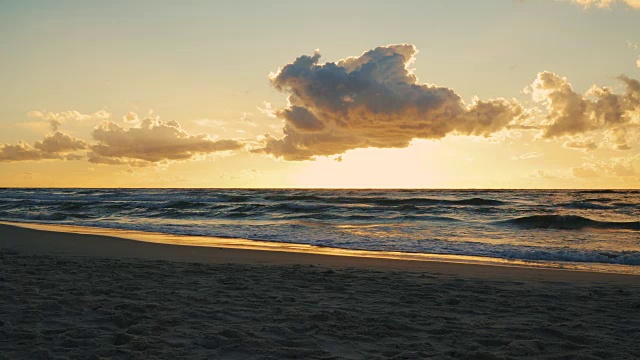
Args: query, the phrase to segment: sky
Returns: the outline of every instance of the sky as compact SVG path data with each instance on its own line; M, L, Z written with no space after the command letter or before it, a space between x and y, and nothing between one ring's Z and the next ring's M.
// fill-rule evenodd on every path
M137 187L312 188L640 188L640 0L336 1L0 1L0 179L1 187Z

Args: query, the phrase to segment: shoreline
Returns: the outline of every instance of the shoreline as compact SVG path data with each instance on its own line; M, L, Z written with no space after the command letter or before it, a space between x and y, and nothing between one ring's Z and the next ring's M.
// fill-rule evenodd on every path
M351 250L321 247L303 244L270 242L239 239L190 236L88 227L29 223L17 223L0 221L0 248L30 255L54 255L156 260L220 264L313 265L329 267L392 270L415 272L427 272L467 277L577 282L613 282L623 284L637 284L639 276L632 274L592 271L582 269L546 267L520 261L488 261L493 259L479 257Z

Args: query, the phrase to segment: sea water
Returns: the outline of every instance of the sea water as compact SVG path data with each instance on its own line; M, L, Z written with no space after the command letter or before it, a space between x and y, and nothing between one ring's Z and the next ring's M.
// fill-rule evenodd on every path
M632 190L360 190L246 189L24 189L0 188L0 220L73 225L158 232L185 235L228 237L277 242L299 243L338 248L478 256L503 259L516 259L534 263L594 265L598 270L613 264L624 272L640 273L640 191Z

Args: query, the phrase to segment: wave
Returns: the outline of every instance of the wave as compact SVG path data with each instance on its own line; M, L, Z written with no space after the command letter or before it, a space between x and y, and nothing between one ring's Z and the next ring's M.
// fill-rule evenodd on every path
M627 208L640 207L640 204L638 203L629 203L615 202L617 203L613 203L612 205L619 208Z
M377 205L390 206L404 206L408 205L421 206L448 205L481 206L498 206L507 204L504 201L476 197L457 200L426 198L357 198L360 202L369 203Z
M225 213L223 217L229 218L232 219L247 218L252 216L255 215L249 212L239 211L231 211L226 213Z
M288 195L281 195L269 195L264 197L265 200L270 201L311 201L330 202L333 200L340 203L340 199L346 199L346 197L321 196L317 195L298 195L294 194Z
M304 214L293 215L287 216L282 219L290 219L294 220L297 219L301 220L308 219L312 220L329 221L343 221L341 222L350 221L359 221L380 220L379 216L362 214L347 215L343 215L327 213L302 213Z
M454 223L461 222L462 220L450 217L442 216L420 215L402 215L398 216L389 218L392 220L413 221L441 222L445 223L449 222Z
M474 198L449 201L453 204L464 205L489 206L497 206L506 204L506 202L498 200L490 199L479 198Z
M205 206L206 206L206 204L201 202L193 201L177 200L179 201L173 201L160 205L159 208L174 209L186 209L201 208Z
M576 209L595 210L600 210L615 209L616 207L615 206L599 204L587 201L577 201L558 205L561 207Z
M460 205L483 206L498 206L507 204L507 202L499 200L476 197L456 200L432 198L414 197L403 198L403 197L396 198L386 197L327 196L311 195L274 195L263 198L268 201L305 202L311 202L335 204L366 204L386 206L421 206L444 205Z
M60 212L53 212L55 213L47 214L35 214L24 216L25 219L32 220L53 220L58 221L65 220L69 218L68 215Z
M496 222L499 224L505 224L527 229L549 229L578 230L587 228L606 229L618 229L640 231L640 221L617 222L611 221L599 221L576 215L532 215Z
M72 211L82 211L86 210L90 207L95 206L100 206L101 204L100 202L92 201L69 201L67 202L63 202L56 206L54 206L57 210L61 212ZM55 204L50 204L53 205Z
M614 194L624 192L629 192L629 190L623 190L605 189L602 189L598 190L582 190L575 192L578 194Z
M29 214L21 216L20 219L40 221L60 221L74 219L90 219L94 218L93 216L81 214L75 214L71 213L71 214L59 212L55 212L49 214L45 213L41 213Z
M310 212L325 211L334 207L332 205L320 204L309 204L290 202L292 203L284 203L273 205L268 206L269 210L283 211L292 212Z
M598 197L594 198L587 198L581 200L584 202L609 202L614 201L615 198L609 197Z

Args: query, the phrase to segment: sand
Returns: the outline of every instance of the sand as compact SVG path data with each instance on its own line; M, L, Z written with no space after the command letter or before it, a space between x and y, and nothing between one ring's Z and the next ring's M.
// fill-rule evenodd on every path
M421 359L640 359L640 276L499 266L328 255L306 252L183 246L142 242L107 236L44 231L0 224L0 358L13 359L90 358L133 359L242 359L307 359Z

